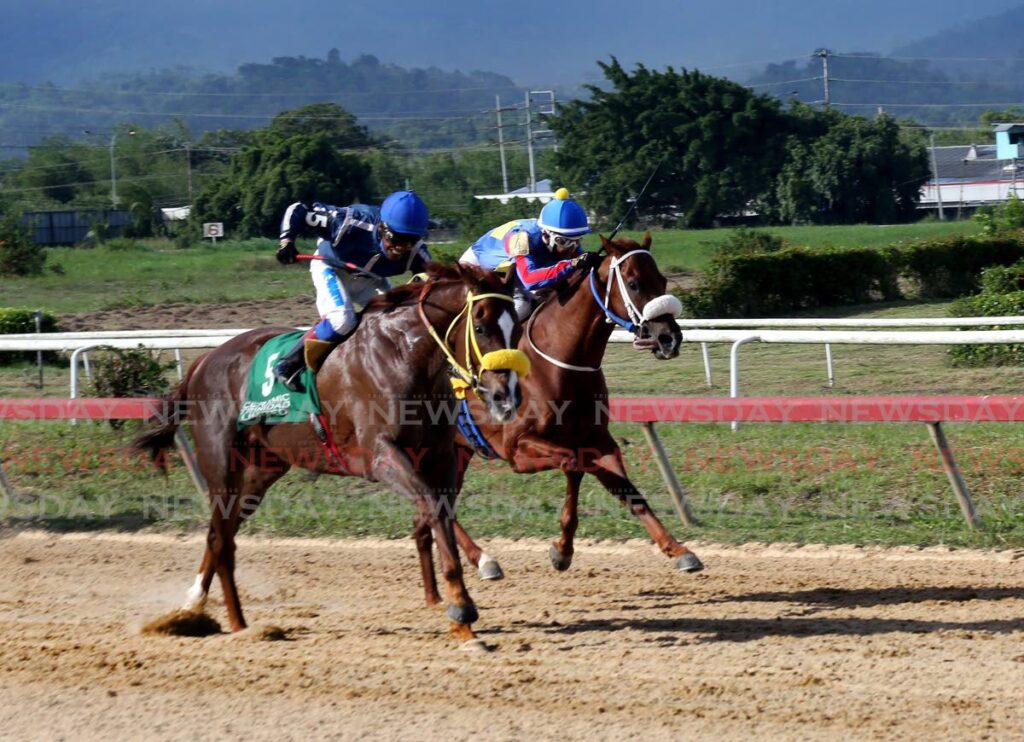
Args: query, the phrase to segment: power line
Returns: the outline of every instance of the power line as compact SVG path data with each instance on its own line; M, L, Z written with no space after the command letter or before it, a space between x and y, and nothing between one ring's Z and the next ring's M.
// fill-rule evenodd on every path
M10 108L24 110L50 112L67 112L125 116L146 116L192 118L251 119L261 120L270 119L290 112L277 111L272 113L249 114L200 112L166 112L108 109L84 108L73 106L47 106L13 103L0 103L0 108ZM480 118L489 111L482 109L452 109L464 112L474 112L478 116L420 116L347 114L343 116L319 115L288 115L289 120L347 120L354 117L360 120L418 121L439 120L471 120Z
M935 80L931 81L919 80L889 80L867 79L858 79L836 78L834 77L830 79L834 82L859 83L888 84L924 85L1007 85L1011 86L1024 87L1024 79L1013 81L972 81L950 80Z
M378 97L386 95L406 96L411 95L431 95L439 93L509 90L520 90L524 88L514 85L466 87L460 88L431 88L396 91L345 91L323 92L218 92L127 90L122 88L61 88L49 86L25 86L15 83L0 83L0 88L14 88L18 90L95 95L157 96L164 97L236 97L269 98L290 97L323 98L357 96L371 96Z
M862 103L841 103L833 101L831 105L842 106L901 108L977 108L981 107L990 108L996 108L1001 107L1005 108L1019 106L1023 105L1021 101L996 103L898 103L884 102Z
M744 87L752 88L782 85L787 85L805 82L819 81L823 79L822 76L816 76L775 82L769 82L748 84ZM831 78L830 79L835 80L835 78Z
M862 55L850 54L832 54L833 57L841 58L860 59L873 59L881 61L888 60L938 61L967 61L990 62L1024 62L1024 58L1008 57L997 58L975 57L928 57L906 56L885 56L866 54Z

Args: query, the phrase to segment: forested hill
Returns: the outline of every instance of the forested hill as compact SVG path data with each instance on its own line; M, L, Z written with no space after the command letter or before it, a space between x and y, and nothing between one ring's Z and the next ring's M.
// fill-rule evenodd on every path
M1010 73L1020 74L1024 69L1024 38L1021 33L1024 28L1024 4L998 14L979 18L968 23L960 24L912 43L901 46L892 51L893 57L926 57L936 59L939 66L955 71L966 79L980 77L990 79Z
M976 70L973 75L967 76L940 66L939 60L928 58L885 57L875 53L829 50L829 94L832 107L845 113L872 116L881 110L900 119L912 119L921 124L939 127L974 124L986 109L1012 109L1018 101L1024 101L1024 77L1004 72L994 75ZM757 92L768 93L781 99L820 104L824 99L823 59L809 55L805 61L768 65L763 72L745 81Z
M52 134L80 138L85 130L101 133L126 122L152 129L182 119L193 137L218 129L252 129L266 125L275 114L315 102L335 102L358 116L361 123L385 140L396 140L409 147L443 147L495 140L495 95L501 95L503 104L517 104L522 109L524 91L506 76L482 71L445 71L437 68L409 69L381 62L368 54L345 63L335 48L325 58L279 57L268 63L242 64L234 74L201 74L182 68L127 75L108 75L73 88L0 84L0 142L10 149L35 143ZM515 126L523 112L511 111L504 122Z

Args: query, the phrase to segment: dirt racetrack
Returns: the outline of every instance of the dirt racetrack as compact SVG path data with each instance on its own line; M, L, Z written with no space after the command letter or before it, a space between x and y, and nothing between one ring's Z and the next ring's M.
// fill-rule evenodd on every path
M201 537L108 534L59 536L32 531L0 539L0 731L4 738L214 738L563 739L826 738L1022 738L1024 727L1024 553L836 547L695 547L709 568L700 575L680 575L646 543L580 543L572 570L556 574L547 563L546 544L535 541L490 541L486 548L501 561L509 578L494 584L467 577L483 616L477 627L494 652L462 652L448 639L442 610L424 608L412 542L241 539L238 572L251 629L236 635L192 638L141 636L139 625L181 603L200 557ZM266 641L270 625L283 628L286 640ZM216 601L210 612L223 623L223 607Z

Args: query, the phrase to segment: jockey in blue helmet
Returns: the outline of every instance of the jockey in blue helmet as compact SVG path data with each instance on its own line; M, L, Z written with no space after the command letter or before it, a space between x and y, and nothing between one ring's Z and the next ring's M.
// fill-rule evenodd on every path
M360 312L372 296L382 292L390 285L387 278L408 272L419 273L432 258L425 244L429 219L427 207L412 190L394 192L386 198L380 208L359 204L342 207L313 203L311 208L300 202L290 205L283 216L277 258L283 265L297 261L296 237L313 234L318 238L316 254L322 259L310 260L310 269L317 296L316 301L321 318L274 367L274 375L291 389L298 390L298 374L306 364L316 373L330 352L356 329Z
M568 190L561 188L555 193L555 197L543 207L537 219L522 219L508 222L485 233L461 256L460 262L479 265L492 271L511 260L514 265L517 277L515 297L517 310L521 321L527 317L533 305L533 291L553 285L567 276L575 269L592 267L599 259L597 254L582 252L582 237L591 231L585 210L575 201L569 198Z

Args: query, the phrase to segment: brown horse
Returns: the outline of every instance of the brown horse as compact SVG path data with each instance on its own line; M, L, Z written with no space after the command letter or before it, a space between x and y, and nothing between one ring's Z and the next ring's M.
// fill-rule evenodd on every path
M611 333L617 323L635 333L637 347L650 349L661 360L677 357L682 334L674 319L682 310L677 299L666 294L667 283L650 252L651 238L647 233L642 244L623 238L612 241L600 237L606 257L590 275L571 277L530 316L519 347L531 360L532 374L522 382L523 406L516 420L504 427L479 419L478 428L493 451L519 474L560 468L566 475L567 489L561 520L561 536L548 550L555 569L566 570L572 562L580 483L585 473L592 474L638 518L664 554L674 559L677 570L690 573L704 569L700 560L667 531L627 475L621 450L608 430L608 389L600 367ZM458 521L454 522L457 541L483 579L501 579L502 571L494 558L482 552ZM456 438L460 462L469 462L478 449L460 433ZM437 600L436 582L427 579L427 602ZM458 485L460 489L467 466L460 466Z
M267 489L293 466L327 473L357 476L384 483L416 504L414 526L421 542L436 538L449 601L448 612L453 633L463 641L474 639L471 625L479 616L465 586L453 533L453 503L457 478L452 414L437 414L437 408L453 405L449 363L453 358L464 370L495 421L504 423L513 417L521 399L515 362L497 368L493 358L525 360L514 348L520 333L506 280L474 269L431 267L431 281L399 287L369 302L356 333L331 354L316 377L328 435L318 437L310 423L256 424L237 432L236 419L243 403L249 368L259 348L283 328L265 328L244 333L197 360L169 400L176 411L133 443L153 453L170 446L182 418L187 416L194 436L199 469L206 481L212 509L206 549L198 574L183 609L202 612L215 572L220 578L232 631L246 627L235 581L235 536L242 522L256 510ZM454 353L442 344L441 336L458 336L465 328L465 352L459 342ZM477 359L466 359L472 338ZM333 446L320 443L324 436Z

